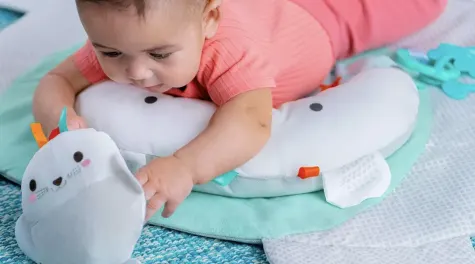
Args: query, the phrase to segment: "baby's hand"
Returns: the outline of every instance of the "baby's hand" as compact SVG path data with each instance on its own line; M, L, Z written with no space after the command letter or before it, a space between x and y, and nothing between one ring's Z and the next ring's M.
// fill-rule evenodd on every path
M193 172L180 160L174 156L168 156L170 157L158 158L139 170L136 176L144 190L147 201L147 207L146 218L147 222L165 203L165 207L162 216L167 217L171 216L179 205L191 192L194 184L193 177Z
M68 131L69 130L76 130L84 128L87 128L86 120L76 114L76 112L72 109L68 109L67 112L67 118L66 123ZM38 120L41 124L43 128L44 133L48 135L52 134L54 130L58 128L59 124L59 118L54 115L46 115L43 119L39 120Z
M84 118L83 118L79 116L74 112L70 111L68 114L67 120L67 124L68 130L75 130L80 129L87 128L87 124Z

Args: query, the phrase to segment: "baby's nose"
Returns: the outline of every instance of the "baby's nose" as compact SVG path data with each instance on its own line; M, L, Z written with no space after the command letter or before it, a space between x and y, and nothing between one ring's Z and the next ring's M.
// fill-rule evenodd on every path
M146 80L152 77L153 75L152 71L146 68L146 67L137 66L133 66L128 68L127 67L126 73L129 79L133 81L141 81Z

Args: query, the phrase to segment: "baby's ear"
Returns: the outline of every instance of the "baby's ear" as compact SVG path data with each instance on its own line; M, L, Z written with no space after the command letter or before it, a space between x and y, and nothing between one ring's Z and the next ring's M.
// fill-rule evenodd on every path
M220 9L219 7L221 6L222 0L208 0L207 4L205 8L203 20L203 29L205 37L208 39L212 38L216 34L221 18Z

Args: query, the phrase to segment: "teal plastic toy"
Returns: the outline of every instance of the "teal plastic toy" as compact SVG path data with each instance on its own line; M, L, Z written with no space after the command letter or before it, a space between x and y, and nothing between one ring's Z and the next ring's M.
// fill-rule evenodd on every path
M412 75L419 89L423 89L429 85L439 87L447 96L458 100L466 98L470 93L475 92L475 84L465 83L461 81L461 77L466 78L469 76L475 79L475 47L462 47L450 44L442 43L435 49L431 50L426 54L418 51L407 49L401 49L396 52L394 59L402 68Z
M460 100L466 98L470 93L475 92L475 85L471 84L467 84L461 83L456 80L450 80L452 81L445 82L441 87L445 94L452 98Z
M66 132L68 131L67 122L67 109L68 108L64 107L61 113L58 125L60 133Z
M475 47L461 47L445 43L440 45L437 49L432 50L428 52L428 57L435 61L445 61L452 62L456 69L460 70L461 72L465 73L474 78L475 78Z
M213 178L213 182L214 182L222 186L226 186L230 184L238 175L239 174L235 171L232 171L225 173L214 179Z

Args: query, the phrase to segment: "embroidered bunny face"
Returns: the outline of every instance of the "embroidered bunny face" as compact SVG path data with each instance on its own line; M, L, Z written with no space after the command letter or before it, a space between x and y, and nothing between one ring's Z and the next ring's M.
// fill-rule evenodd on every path
M28 181L28 189L30 193L28 200L30 203L34 203L50 195L59 191L66 187L69 181L73 182L75 177L80 177L84 169L91 165L91 159L85 158L83 152L77 151L68 157L76 162L76 166L72 167L68 173L61 175L42 175L41 171L36 178L33 174ZM47 166L46 164L43 166Z
M22 202L25 214L35 215L35 218L41 217L53 208L61 205L73 197L76 197L79 193L92 184L105 178L112 174L106 171L108 162L112 157L114 148L98 148L98 146L104 145L104 135L91 129L76 131L70 131L59 135L41 148L35 155L26 169L22 182ZM96 164L102 164L105 166L99 166Z

